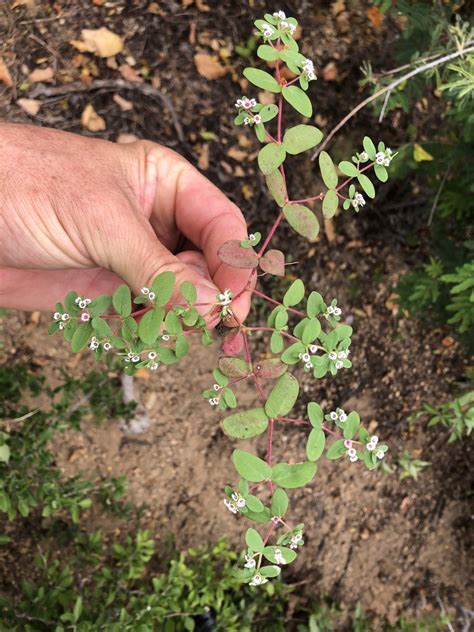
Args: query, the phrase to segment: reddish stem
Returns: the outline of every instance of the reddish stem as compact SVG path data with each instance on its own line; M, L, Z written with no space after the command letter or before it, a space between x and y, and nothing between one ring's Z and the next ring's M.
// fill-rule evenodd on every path
M283 218L283 212L281 211L273 224L272 228L271 228L269 233L263 243L258 253L258 256L262 256L264 252L272 238L281 221Z

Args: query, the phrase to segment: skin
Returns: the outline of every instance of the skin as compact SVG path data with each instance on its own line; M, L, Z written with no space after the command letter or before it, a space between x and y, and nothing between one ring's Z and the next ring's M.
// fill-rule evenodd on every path
M199 309L207 315L219 291L229 287L235 294L244 288L249 278L249 271L233 269L220 261L216 252L226 240L248 238L246 225L239 208L183 158L171 150L149 141L142 141L121 145L55 130L24 125L0 124L0 306L28 310L52 310L72 288L81 296L92 298L101 293L112 293L117 286L125 281L137 295L160 271L169 270L177 275L177 285L187 279L198 287L198 303L210 304ZM231 306L239 321L245 320L249 307L249 293L245 291Z

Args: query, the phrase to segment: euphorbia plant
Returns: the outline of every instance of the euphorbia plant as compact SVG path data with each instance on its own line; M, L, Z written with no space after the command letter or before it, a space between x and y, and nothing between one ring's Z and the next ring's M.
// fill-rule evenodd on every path
M265 459L238 448L232 454L233 465L240 479L226 489L225 507L261 527L263 535L253 527L246 530L245 567L235 571L242 580L256 586L279 574L282 565L292 562L303 543L303 524L293 524L288 517L288 490L308 485L316 475L318 459L325 453L328 459L345 459L351 463L359 461L369 469L376 469L388 448L361 426L358 413L336 407L325 413L317 402L309 401L305 417L290 416L299 396L298 370L320 379L351 367L350 350L352 328L342 322L342 311L335 298L327 302L317 291L306 292L302 280L294 280L280 302L257 288L257 272L284 277L286 260L282 251L269 248L273 237L284 222L301 235L313 241L319 232L317 216L305 203L321 200L324 218L334 217L339 205L357 212L365 205L365 195L372 199L376 192L367 172L372 171L384 183L393 153L381 143L376 147L370 138L364 137L362 150L336 167L328 153L320 152L319 165L325 189L302 199L293 199L287 188L284 165L286 158L316 147L324 134L310 123L284 128L283 111L288 105L304 117L312 118L312 104L306 93L310 82L316 79L312 62L299 52L298 44L292 37L298 22L280 11L254 22L263 40L257 51L258 57L274 64L274 74L250 67L243 71L250 84L275 94L277 104L263 105L245 95L237 100L236 124L251 127L262 144L257 160L268 188L279 210L264 240L258 232L241 241L225 241L218 253L223 263L248 271L248 280L235 296L225 287L212 304L196 304L196 287L186 281L177 289L173 272L163 272L133 300L129 286L121 285L112 296L103 295L91 300L69 293L64 304L58 304L50 332L61 330L75 353L88 346L98 359L105 353L120 355L125 372L132 375L139 369L173 364L188 353L188 337L199 332L205 346L213 341L208 325L221 321L231 326L222 343L224 354L213 373L215 384L202 395L221 412L238 407L234 390L240 382L253 384L262 402L256 407L231 413L223 419L223 431L232 438L245 439L267 433L267 447ZM305 461L291 464L273 454L273 436L290 424L308 430ZM248 292L265 300L272 307L265 326L251 326L236 319L231 306L236 297ZM252 355L251 336L256 331L267 333L272 357L259 360Z

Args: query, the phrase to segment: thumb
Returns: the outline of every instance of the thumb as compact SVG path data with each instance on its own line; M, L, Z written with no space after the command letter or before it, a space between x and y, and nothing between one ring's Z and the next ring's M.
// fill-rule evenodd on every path
M181 284L185 281L190 281L197 289L197 310L204 316L208 316L214 305L218 303L217 295L220 291L211 280L198 272L199 266L191 266L171 253L159 240L147 220L142 215L134 216L134 221L128 223L126 235L121 235L120 241L115 243L109 242L109 268L123 279L131 288L136 295L140 295L143 287L150 287L155 277L165 271L173 272L176 277L176 293L172 300L179 300L178 291Z

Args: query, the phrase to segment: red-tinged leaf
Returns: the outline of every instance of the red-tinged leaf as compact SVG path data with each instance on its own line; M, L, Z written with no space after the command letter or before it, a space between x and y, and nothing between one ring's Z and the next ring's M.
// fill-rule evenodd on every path
M226 376L232 378L238 378L246 376L249 372L249 366L247 362L242 358L230 357L221 357L218 362L219 370Z
M270 358L272 359L263 360L259 362L254 365L254 372L257 377L264 378L268 378L275 379L279 377L288 370L288 365L284 364L277 358Z
M260 268L265 272L278 276L283 277L285 274L284 263L284 254L280 251L274 249L267 251L260 261Z
M259 260L257 255L252 248L242 248L239 240L229 240L221 245L218 251L219 258L225 263L233 267L241 269L253 269L258 267Z
M244 342L243 340L243 336L239 328L234 328L223 339L221 347L223 352L228 356L233 356L238 355L242 351Z

